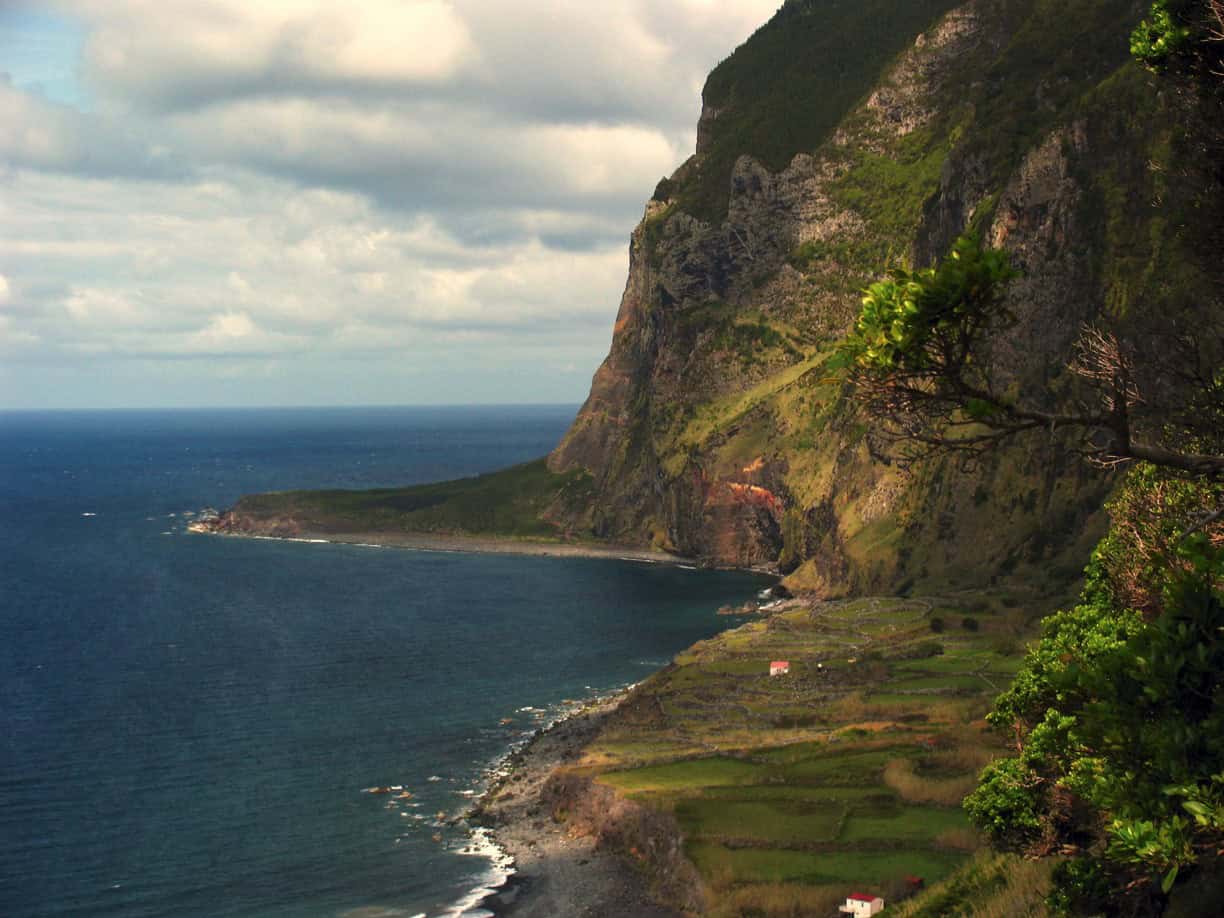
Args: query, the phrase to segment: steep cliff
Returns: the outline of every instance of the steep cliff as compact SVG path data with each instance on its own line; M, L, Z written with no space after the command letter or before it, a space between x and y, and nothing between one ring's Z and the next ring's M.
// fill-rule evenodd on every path
M386 491L287 493L247 497L210 528L243 533L425 532L649 546L721 564L777 566L797 586L823 594L979 587L1003 577L1059 588L1076 577L1104 525L1099 509L1113 479L1081 462L1054 435L1033 435L969 468L947 459L903 470L878 454L870 418L829 363L859 309L860 290L895 265L930 266L969 228L1009 251L1022 276L1007 289L1015 326L993 347L1010 384L1056 401L1070 390L1067 364L1083 324L1105 320L1126 342L1193 333L1196 313L1218 307L1218 238L1203 229L1224 222L1196 183L1188 107L1129 58L1127 38L1149 4L1139 0L905 0L788 0L776 15L712 72L705 86L695 154L658 186L630 240L629 273L609 352L570 431L547 460L473 480Z
M594 499L551 514L565 530L626 542L641 542L726 564L778 564L797 584L828 594L923 585L974 586L1004 574L1072 578L1099 532L1097 509L1111 482L1038 435L971 469L943 460L906 472L871 455L867 419L825 364L857 312L860 289L894 263L931 264L969 226L1010 251L1023 277L1010 288L1009 305L1019 319L1005 345L1015 383L1059 393L1081 324L1105 314L1131 333L1186 312L1204 281L1183 218L1185 205L1165 167L1176 138L1176 113L1127 53L1127 36L1145 5L1126 0L1054 4L1038 0L890 3L793 0L712 73L704 91L696 153L657 189L631 239L629 275L609 351L576 422L547 462L553 473L589 472Z

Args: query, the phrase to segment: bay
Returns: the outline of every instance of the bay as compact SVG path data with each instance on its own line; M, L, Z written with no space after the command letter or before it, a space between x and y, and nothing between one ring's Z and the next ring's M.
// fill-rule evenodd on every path
M338 915L376 908L387 914L444 914L490 874L486 858L462 854L469 838L455 823L493 760L575 699L637 681L690 643L719 631L718 605L746 600L769 581L754 575L602 560L446 553L219 538L185 533L189 514L257 490L388 486L475 474L540 456L555 444L574 415L573 405L500 408L408 408L0 414L0 913L7 915ZM364 789L400 785L413 797L364 793Z

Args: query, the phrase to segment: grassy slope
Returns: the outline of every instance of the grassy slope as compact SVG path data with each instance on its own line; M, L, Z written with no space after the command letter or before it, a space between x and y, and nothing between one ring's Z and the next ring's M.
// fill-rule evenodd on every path
M707 221L718 221L726 214L730 176L736 159L747 151L775 171L784 168L796 153L812 150L825 141L846 115L868 93L887 64L942 13L955 6L959 0L908 0L900 5L893 0L789 0L778 14L711 72L703 91L703 104L720 112L711 129L710 145L671 192L685 211Z
M319 532L418 532L542 539L556 539L568 536L546 518L551 509L590 499L589 476L579 471L556 475L547 470L543 459L476 477L403 488L364 490L289 491L247 496L238 501L234 512L255 520L292 516L307 530Z
M1007 684L1020 659L1021 643L1042 610L1012 596L962 597L923 599L867 599L811 605L799 600L691 648L641 686L575 767L640 802L673 813L686 837L686 850L711 891L710 915L814 913L857 887L895 898L910 874L932 883L956 875L979 845L958 805L983 765L1002 749L980 720L998 689ZM789 659L789 676L768 677L771 659Z

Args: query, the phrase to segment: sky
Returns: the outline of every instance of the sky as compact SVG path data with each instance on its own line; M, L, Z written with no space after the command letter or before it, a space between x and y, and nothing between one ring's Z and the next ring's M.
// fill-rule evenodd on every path
M628 238L656 184L692 153L702 85L709 70L770 17L780 0L610 0L601 4L532 0L61 0L0 3L0 410L272 405L578 403L605 353L628 266Z

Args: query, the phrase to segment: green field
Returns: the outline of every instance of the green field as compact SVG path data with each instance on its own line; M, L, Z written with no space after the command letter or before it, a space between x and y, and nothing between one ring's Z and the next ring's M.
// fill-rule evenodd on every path
M1003 750L981 720L997 689L1005 685L1029 635L1017 623L1027 619L1005 604L978 597L931 599L867 599L822 603L789 600L772 613L689 648L635 691L650 718L612 717L579 766L638 803L673 814L686 840L686 852L705 880L713 914L791 914L807 900L824 903L855 888L894 895L911 875L935 884L969 862L979 843L958 803L983 765ZM768 676L770 659L788 659L792 669L786 677ZM975 628L958 627L972 613ZM1013 653L999 653L1001 636Z
M748 848L734 849L707 842L691 842L687 848L688 855L703 873L722 874L729 872L743 882L783 883L796 882L813 885L844 884L848 887L879 888L890 884L896 877L917 876L929 881L940 880L952 873L964 860L963 856L918 849L897 849L875 852L845 851L812 852L793 850Z

